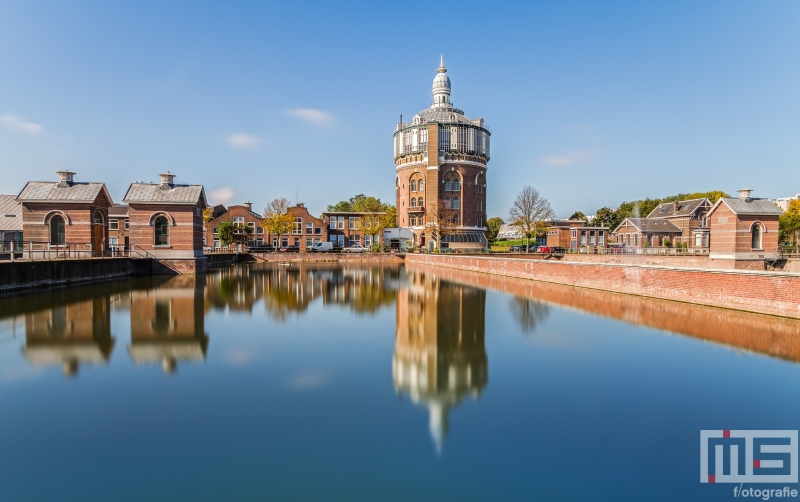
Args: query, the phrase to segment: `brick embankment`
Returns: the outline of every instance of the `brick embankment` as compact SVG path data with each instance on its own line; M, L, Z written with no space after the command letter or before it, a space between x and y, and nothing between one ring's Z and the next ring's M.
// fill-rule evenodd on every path
M0 264L0 293L39 287L60 286L124 278L134 274L141 269L143 273L148 273L147 267L133 267L129 258L110 258L108 259L98 259L6 262ZM137 260L143 262L148 262L151 260Z
M628 264L591 263L474 256L407 254L406 263L450 268L616 292L782 316L800 318L800 273L770 272Z
M520 298L577 309L597 315L680 334L800 363L800 320L782 317L769 317L749 312L735 311L700 305L643 297L528 280L510 280L502 276L470 272L450 268L426 267L418 263L409 263L406 267L408 271L432 273L441 279L468 286L499 291Z
M311 262L376 263L380 264L403 263L403 255L390 253L301 253L253 253L252 255L257 261L272 262Z

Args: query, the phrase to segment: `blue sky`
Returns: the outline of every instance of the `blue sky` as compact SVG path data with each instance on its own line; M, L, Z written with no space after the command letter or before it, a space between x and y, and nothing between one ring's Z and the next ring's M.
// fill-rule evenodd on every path
M274 197L301 198L315 214L335 202L363 192L394 202L393 129L401 113L408 118L431 103L430 85L442 53L453 85L452 102L470 117L484 117L493 134L488 197L489 215L505 217L516 192L527 183L541 190L561 217L632 199L703 190L754 188L754 196L778 197L800 192L800 1L747 2L363 2L45 2L0 0L0 193L17 193L27 180L51 180L59 167L77 171L77 181L105 181L117 202L131 181L153 181L165 169L177 174L176 182L204 184L212 202L234 204L250 199L258 210Z

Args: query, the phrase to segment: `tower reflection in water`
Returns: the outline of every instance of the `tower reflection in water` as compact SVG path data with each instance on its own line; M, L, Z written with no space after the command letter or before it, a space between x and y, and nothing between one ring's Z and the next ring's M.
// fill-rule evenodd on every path
M64 305L57 305L47 309L25 314L26 344L22 351L33 366L61 365L66 376L77 376L80 364L105 364L109 359L116 340L111 336L110 303L108 296Z
M428 408L430 432L438 453L442 449L449 426L449 412L467 396L478 398L488 381L488 362L485 347L485 290L440 280L431 274L409 272L408 279L400 288L397 295L396 341L392 367L395 388L399 394L408 394L413 402Z
M204 331L204 285L202 276L180 276L171 279L154 289L132 291L130 301L131 331L131 343L128 349L131 358L138 364L161 363L165 373L173 373L177 368L178 361L205 361L209 340Z

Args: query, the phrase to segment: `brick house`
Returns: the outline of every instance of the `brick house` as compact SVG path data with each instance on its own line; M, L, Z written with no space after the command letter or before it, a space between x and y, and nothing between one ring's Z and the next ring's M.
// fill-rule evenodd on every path
M617 243L629 248L662 247L667 239L671 242L675 242L683 234L682 230L669 220L658 218L627 218L612 231Z
M277 249L290 247L294 248L298 248L300 252L305 252L312 246L314 242L323 242L328 240L328 233L326 227L325 221L310 214L304 204L301 202L287 209L292 216L293 220L291 229L288 234L279 235L268 234L267 242Z
M128 250L130 246L129 235L129 218L128 214L129 208L127 205L116 204L108 209L109 219L109 235L108 248L118 250L123 252Z
M208 227L207 223L206 218L209 218L209 221L217 218L221 215L225 213L227 209L224 205L220 204L216 205L207 207L204 211L203 226L203 244L204 248L208 247L213 245L213 238L207 239L207 237L214 237L208 235Z
M22 205L23 233L27 241L32 241L37 249L72 253L76 251L91 252L91 256L102 256L107 248L108 226L108 208L114 205L104 183L98 182L75 182L73 171L58 171L59 182L28 182L15 199Z
M123 200L129 207L129 233L131 248L134 254L138 252L157 258L159 262L179 273L205 272L205 258L203 252L203 222L202 213L207 204L203 185L178 185L174 183L174 175L168 172L160 175L161 180L160 184L146 183L131 183Z
M608 231L607 227L588 226L583 220L553 220L552 225L547 229L546 246L553 248L558 247L575 251L584 248L596 249L606 247L607 243Z
M376 242L381 246L383 241L382 232L375 235L364 235L360 223L361 218L368 214L373 214L382 217L387 213L341 212L323 212L324 223L328 230L328 241L333 242L335 247L349 247L355 243L368 247Z
M14 244L16 249L22 248L23 234L22 207L20 202L16 200L17 195L0 195L0 252L9 252Z
M778 239L779 221L782 211L772 202L767 199L750 198L751 189L739 190L739 198L721 198L707 213L712 238L710 248L710 259L733 260L734 268L754 269L763 270L765 260L774 260L778 258L779 243Z
M671 222L682 231L681 235L673 237L673 243L685 243L688 248L709 248L709 229L706 214L712 206L707 198L689 200L676 201L660 204L648 215L646 219L665 219Z
M248 201L243 204L231 206L226 210L206 223L205 228L205 244L217 249L222 246L219 237L218 229L220 224L224 222L231 222L240 228L247 228L247 246L263 246L265 243L265 231L262 225L263 217L259 214L252 211L252 204Z

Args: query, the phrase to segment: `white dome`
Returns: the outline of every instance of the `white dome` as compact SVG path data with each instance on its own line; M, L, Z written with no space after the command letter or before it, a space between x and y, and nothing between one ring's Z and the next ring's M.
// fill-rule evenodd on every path
M432 89L435 93L435 91L445 89L449 91L451 88L451 83L449 78L445 72L441 72L436 75L433 81Z

